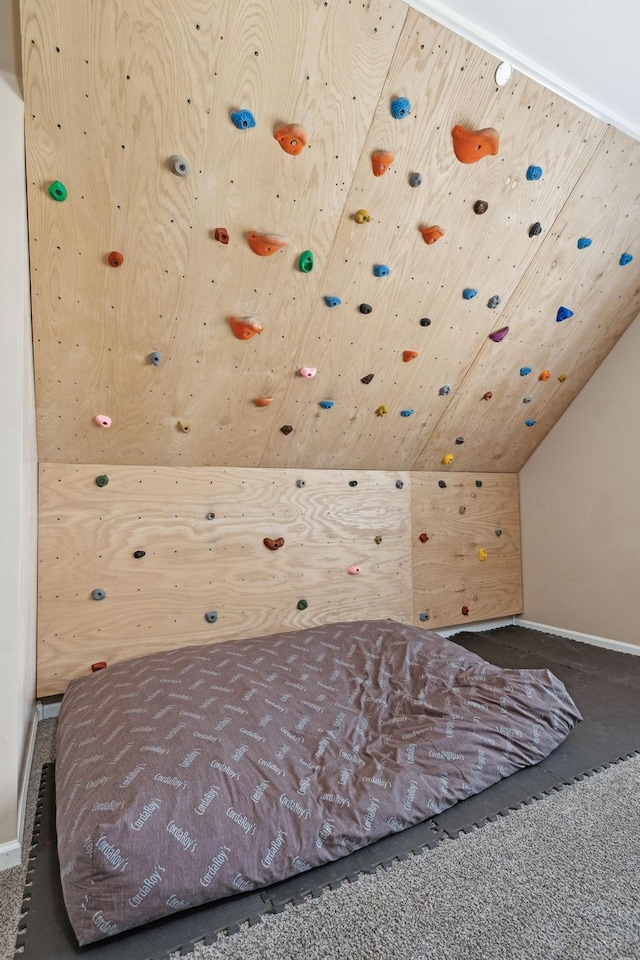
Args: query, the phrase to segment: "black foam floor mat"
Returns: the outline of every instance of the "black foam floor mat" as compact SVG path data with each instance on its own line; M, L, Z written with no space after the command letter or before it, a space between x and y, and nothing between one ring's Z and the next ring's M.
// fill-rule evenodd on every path
M519 772L430 819L343 858L264 889L242 894L169 917L87 947L78 948L62 899L55 831L55 796L53 763L43 767L21 922L16 943L16 956L24 960L68 960L86 956L94 960L163 960L176 951L191 952L196 942L214 942L220 932L235 933L243 923L254 924L264 915L323 892L410 855L435 846L446 837L456 837L640 750L639 698L640 684L640 658L516 627L506 627L487 632L456 634L454 641L501 667L549 669L564 682L585 718L561 746L542 763Z

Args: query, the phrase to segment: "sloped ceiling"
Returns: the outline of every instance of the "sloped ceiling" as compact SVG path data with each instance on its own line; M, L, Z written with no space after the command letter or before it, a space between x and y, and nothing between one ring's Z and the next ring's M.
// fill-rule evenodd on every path
M40 459L75 463L441 469L443 456L455 455L448 469L518 472L640 309L638 266L640 145L520 74L502 89L494 84L495 58L397 0L362 3L277 0L249 3L143 0L23 2L23 28L34 334ZM451 133L455 124L500 131L500 152L469 165L456 160ZM284 153L272 135L282 122L303 124L310 143L299 157ZM246 242L249 231L283 234L290 244L272 257L257 257ZM246 343L233 337L231 316L254 316L265 329ZM389 172L375 178L370 155L381 148L396 155ZM240 107L254 112L256 128L239 131L229 118ZM167 163L172 154L183 154L192 165L189 177L177 177ZM389 103L400 96L412 101L409 117L393 119ZM425 245L419 227L439 224L446 232L435 244ZM300 272L297 259L308 248L316 255L313 273ZM47 191L54 179L66 184L68 199L56 203ZM213 237L216 226L230 231L227 246ZM526 180L529 165L543 168L541 180ZM107 260L114 249L125 256L117 270ZM510 333L498 343L488 335L507 325ZM312 380L298 375L302 365L318 369ZM357 224L354 214L368 209L372 222ZM109 430L96 425L96 414L113 419ZM389 276L374 277L375 264L389 265ZM159 367L148 361L153 350L163 354ZM489 204L485 214L473 212L478 199ZM408 177L417 171L423 183L411 188ZM574 315L557 323L561 305ZM327 294L343 301L329 309ZM419 355L404 363L406 349Z

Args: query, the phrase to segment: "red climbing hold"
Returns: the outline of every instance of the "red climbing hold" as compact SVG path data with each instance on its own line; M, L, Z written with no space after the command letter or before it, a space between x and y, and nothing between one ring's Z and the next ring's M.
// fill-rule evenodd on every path
M220 227L215 229L214 234L215 240L225 245L229 243L229 234L226 228Z
M255 406L260 408L265 407L269 405L274 401L274 397L263 397L261 398L256 398L254 401Z
M434 225L429 227L423 225L419 228L424 240L427 245L432 245L445 234L445 229L438 225Z
M394 160L394 155L387 151L374 151L371 157L373 173L377 177L379 177L386 173Z
M429 536L425 533L421 533L419 536L419 540L421 543L425 543L429 541Z
M455 155L460 162L469 164L477 162L482 158L489 155L497 155L499 151L499 132L493 128L486 128L476 131L468 130L460 125L455 125L452 132Z
M275 540L270 538L264 538L263 542L266 547L270 550L275 551L284 546L284 538L281 537Z
M414 350L403 350L403 362L409 362L419 356L419 352Z
M91 664L91 668L92 672L96 672L103 669L107 668L107 661L102 661Z
M273 234L259 234L253 231L248 233L248 242L253 252L260 256L266 257L275 254L289 243L288 239L282 236Z
M297 124L289 124L277 128L274 133L274 137L286 153L295 156L299 155L304 149L308 142L308 137L306 132L303 127Z
M247 340L262 332L265 327L252 317L230 317L230 322L234 335L241 340Z
M463 605L461 609L461 611L462 615L467 616L469 615L469 608L467 605Z
M487 391L483 396L483 400L489 400L493 397L492 391Z
M124 261L124 257L119 251L113 251L109 253L107 260L110 265L115 268L121 266Z

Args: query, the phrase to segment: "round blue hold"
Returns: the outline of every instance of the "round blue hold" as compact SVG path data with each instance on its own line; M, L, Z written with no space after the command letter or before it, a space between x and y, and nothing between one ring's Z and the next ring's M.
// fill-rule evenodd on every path
M339 306L342 302L340 298L333 296L325 296L324 299L325 303L331 308Z
M334 405L335 402L332 400L322 400L318 402L320 406L325 409L331 409Z
M573 316L574 312L568 308L561 306L557 312L556 321L561 322Z
M534 419L529 419L525 421L525 423L528 427L532 427L536 425L537 421Z
M427 612L424 612L420 613L419 618L421 622L425 622L430 620L430 614Z
M578 239L577 244L577 249L584 249L592 245L592 238L582 237Z
M520 377L524 377L528 375L532 372L532 368L527 366L520 368Z
M412 416L415 412L415 410L410 408L408 409L401 410L401 416L404 417L408 417Z
M543 175L543 171L542 167L534 165L530 165L526 172L526 179L529 181L536 181L541 179Z
M620 258L619 263L622 266L626 265L633 261L633 255L629 253L623 253Z
M403 97L391 101L390 107L392 116L397 120L407 117L411 111L411 104L409 100Z
M379 277L384 277L390 275L390 269L388 265L384 264L378 264L373 267L374 276Z
M209 611L204 614L204 619L209 623L215 623L218 619L218 613L215 611Z
M249 110L244 109L230 113L230 118L237 129L248 129L256 126L256 121L254 116Z
M475 297L478 293L477 289L471 288L464 288L462 295L464 299L469 300Z

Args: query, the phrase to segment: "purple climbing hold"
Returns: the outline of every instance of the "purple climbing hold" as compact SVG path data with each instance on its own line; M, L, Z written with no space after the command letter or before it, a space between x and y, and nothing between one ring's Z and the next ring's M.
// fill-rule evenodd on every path
M556 322L561 322L573 316L574 312L567 307L561 306L558 310L556 318Z
M509 327L507 326L489 334L489 338L494 342L500 342L506 337L509 332Z

